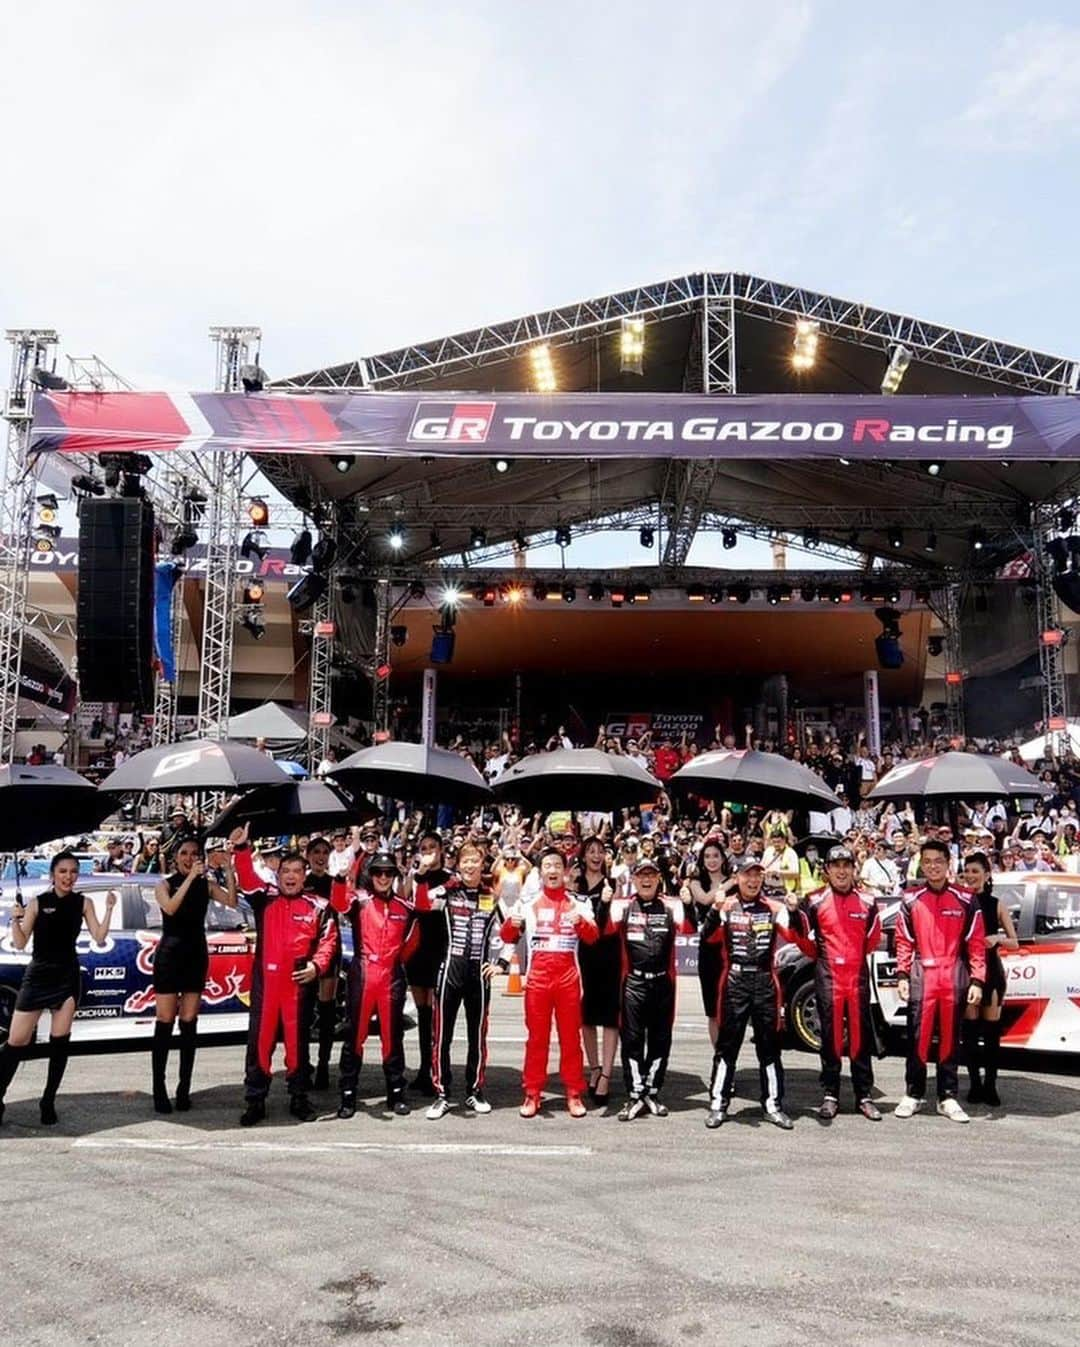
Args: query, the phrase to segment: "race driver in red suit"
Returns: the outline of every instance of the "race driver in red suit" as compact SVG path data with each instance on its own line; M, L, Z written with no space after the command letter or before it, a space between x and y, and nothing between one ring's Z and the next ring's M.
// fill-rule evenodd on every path
M516 943L524 930L528 941L529 967L524 1009L528 1034L523 1069L524 1100L519 1113L526 1118L536 1117L547 1076L552 1015L556 1023L560 1047L560 1072L565 1086L567 1108L572 1117L584 1117L587 1111L582 1099L585 1083L581 1036L581 980L577 957L579 939L592 944L598 937L598 929L589 905L565 891L566 863L563 852L551 847L542 853L539 863L541 890L532 900L518 905L502 925L501 936L506 945Z
M875 899L854 888L854 855L846 845L832 846L826 855L825 868L828 884L792 910L789 936L815 964L815 988L821 1028L821 1084L825 1095L817 1116L824 1123L830 1123L838 1114L841 1070L846 1036L857 1109L867 1119L878 1122L882 1115L873 1102L872 1032L868 957L880 944L881 924Z
M979 901L968 891L949 883L949 850L945 843L929 838L920 849L920 868L927 885L905 896L895 929L899 999L908 1003L909 1047L906 1070L906 1092L894 1111L897 1117L909 1118L922 1107L926 1088L928 1059L935 1028L939 1039L937 1073L938 1113L955 1122L967 1123L970 1119L957 1100L958 1082L957 1063L965 1003L980 1004L986 975L985 928Z
M400 873L393 854L380 850L370 857L366 871L369 888L349 890L343 882L335 884L331 902L335 909L345 914L351 925L354 951L347 978L348 1024L341 1054L339 1119L352 1118L356 1111L356 1092L364 1048L372 1016L378 1014L388 1111L404 1116L410 1111L405 1099L403 1020L406 981L404 964L420 940L412 905L394 891Z
M304 891L307 863L298 852L284 855L273 880L256 872L245 826L231 835L238 885L254 911L257 934L251 996L245 1075L246 1108L240 1120L242 1126L252 1126L265 1119L274 1047L279 1039L284 1041L286 1084L290 1097L290 1113L302 1122L314 1121L317 1116L308 1099L309 1069L307 1048L317 980L331 968L339 936L325 899Z

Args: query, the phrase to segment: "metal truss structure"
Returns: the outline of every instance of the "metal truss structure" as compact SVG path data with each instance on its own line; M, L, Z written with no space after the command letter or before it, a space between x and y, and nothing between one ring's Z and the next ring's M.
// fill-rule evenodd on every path
M328 575L326 589L313 606L308 703L308 724L306 744L307 765L312 775L326 756L330 738L332 690L332 658L336 625L334 621L335 603L335 575L332 567Z
M949 584L942 589L938 598L938 611L942 621L945 643L946 678L945 682L946 726L950 738L961 741L965 739L963 681L964 673L960 616L960 594L958 584Z
M1053 528L1052 518L1045 511L1037 523L1033 553L1035 562L1037 625L1042 689L1044 729L1057 753L1063 755L1071 751L1068 730L1068 690L1066 677L1064 643L1051 638L1053 633L1063 633L1059 601L1052 582L1054 567L1045 545Z
M4 410L8 430L0 512L0 762L6 763L14 761L22 664L23 634L27 624L35 481L28 452L33 400L32 376L36 369L49 369L56 349L57 335L52 329L20 329L5 333L13 348L10 380Z
M243 454L213 454L206 527L206 562L197 731L200 737L221 739L227 736L231 689L236 603L238 541L236 521L241 515L244 460ZM241 367L249 364L252 346L261 340L261 329L252 326L212 327L210 334L217 347L217 373L215 385L219 391L235 391L241 387Z

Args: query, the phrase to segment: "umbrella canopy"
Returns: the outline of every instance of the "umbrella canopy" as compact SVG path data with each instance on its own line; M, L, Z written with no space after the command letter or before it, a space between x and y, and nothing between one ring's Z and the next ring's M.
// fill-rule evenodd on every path
M869 801L926 799L981 800L1047 796L1053 793L1053 789L1022 768L999 756L956 752L948 752L930 758L903 762L886 774L866 797Z
M334 766L331 778L354 794L380 795L422 804L469 805L491 798L491 791L471 761L456 753L430 746L399 741L388 741L376 746L358 751Z
M70 769L55 765L29 766L11 764L0 767L0 852L27 849L55 838L96 828L117 806L116 800Z
M235 828L249 822L252 837L264 837L301 832L310 834L350 824L376 815L378 811L366 799L356 800L343 789L324 782L310 780L296 782L283 789L277 786L257 788L229 805L207 830L211 836L226 836Z
M233 793L260 786L287 786L290 779L269 756L249 746L225 740L196 739L147 749L131 757L114 770L101 784L100 790L116 793L153 791L163 793L227 791Z
M515 803L527 810L591 810L604 811L640 805L653 800L663 788L662 783L628 757L595 749L559 749L533 755L507 767L492 785L493 794L502 802Z
M822 778L805 766L777 754L751 750L719 750L698 755L673 775L669 783L674 789L714 800L776 808L798 808L824 812L840 806L840 801Z
M278 743L295 743L306 739L308 732L308 718L306 712L291 709L274 702L269 702L261 706L230 717L228 721L228 738L240 740L262 739Z
M1048 734L1035 738L1021 745L1018 751L1020 756L1026 761L1031 762L1048 757L1054 745L1053 740L1059 736ZM1070 752L1080 756L1080 721L1070 719L1065 726Z

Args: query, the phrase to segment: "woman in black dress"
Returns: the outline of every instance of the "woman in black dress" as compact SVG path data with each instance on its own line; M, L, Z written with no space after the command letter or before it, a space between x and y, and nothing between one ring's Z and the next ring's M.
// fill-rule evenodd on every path
M683 901L695 903L700 923L719 895L728 877L728 866L724 848L716 836L707 839L701 849L698 871L683 887L681 895ZM704 1009L707 1017L710 1040L715 1045L717 1033L717 1006L719 990L720 963L719 944L699 942L698 953L698 972Z
M964 859L963 882L977 897L983 915L986 934L986 975L981 1004L966 1006L962 1034L970 1080L968 1101L974 1103L984 1102L995 1107L1001 1103L996 1087L1001 1036L1001 1015L1006 986L1006 976L1000 953L1001 948L1018 949L1018 942L1009 911L993 892L990 861L984 852L973 852ZM980 1037L982 1041L981 1060L979 1049Z
M432 1079L434 993L438 972L447 951L446 917L442 911L418 913L416 918L420 936L418 947L405 964L406 976L416 1009L420 1057L420 1068L410 1087L427 1097L435 1097L437 1092ZM411 869L406 871L401 894L408 901L412 900L416 881L420 881L432 888L445 884L452 874L447 867L442 838L438 833L429 831L421 834Z
M16 902L11 919L12 942L17 950L23 950L33 935L33 951L18 994L7 1041L0 1053L0 1118L2 1122L5 1092L32 1040L42 1011L51 1012L47 1081L39 1104L42 1124L56 1125L55 1098L67 1064L71 1029L81 989L81 972L75 945L84 921L95 943L104 943L118 896L110 891L105 900L105 918L99 921L92 899L75 891L80 865L72 852L58 852L50 864L51 888L23 906Z
M582 983L582 1041L589 1074L588 1092L594 1101L604 1104L608 1099L615 1055L618 1048L621 982L621 950L619 941L605 938L590 945L580 942L578 952ZM611 900L613 887L607 873L607 849L601 838L593 836L584 842L575 888L578 896L589 903L595 919L599 915L601 902ZM602 1029L602 1040L598 1056L597 1028Z
M206 914L211 900L233 908L237 904L235 875L229 855L225 866L226 885L225 889L206 876L203 848L196 839L186 839L179 844L174 855L175 870L155 887L155 896L162 913L162 932L154 957L153 974L156 1008L156 1019L152 1049L153 1104L155 1112L167 1114L172 1111L165 1080L173 1026L179 1012L180 1022L180 1064L175 1102L178 1112L190 1109L190 1086L196 1049L197 1020L209 964L206 930Z

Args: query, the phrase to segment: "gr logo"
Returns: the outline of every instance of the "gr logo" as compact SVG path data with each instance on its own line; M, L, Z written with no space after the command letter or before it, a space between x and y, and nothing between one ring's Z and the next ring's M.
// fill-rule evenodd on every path
M408 437L410 443L444 443L481 444L486 441L496 406L495 402L421 402L416 409Z

